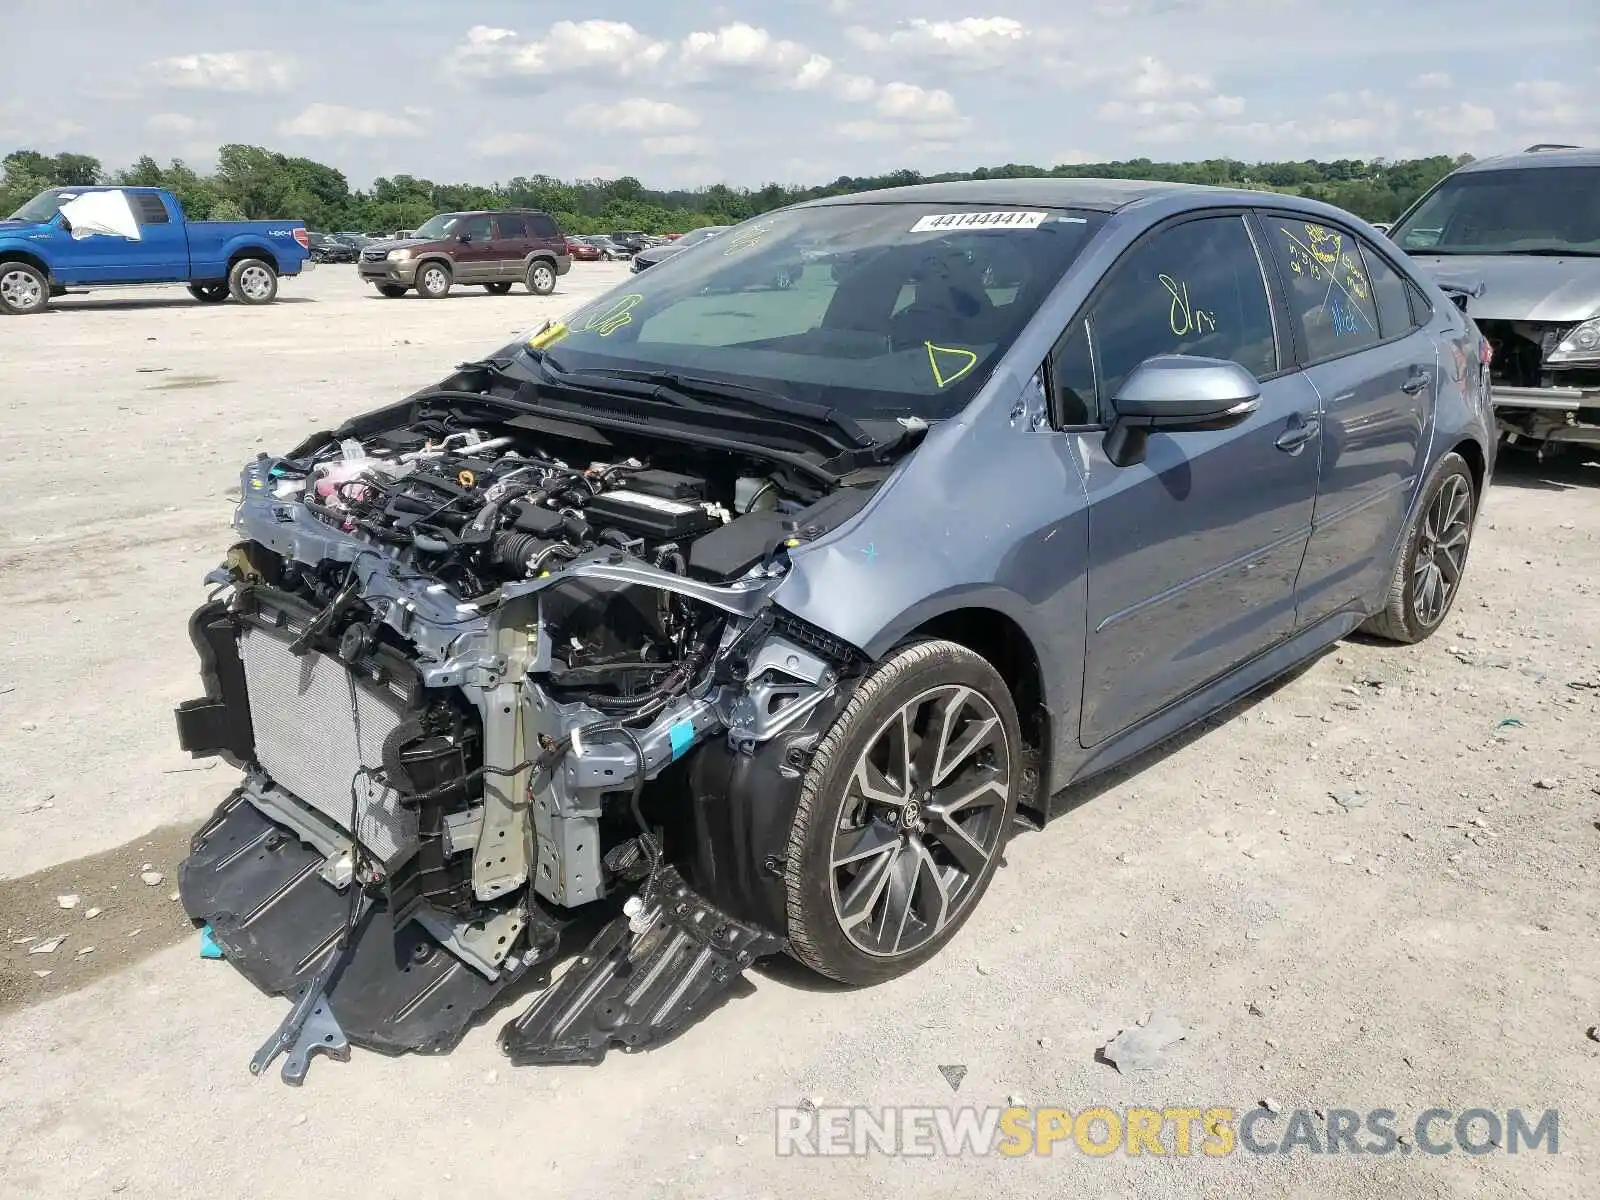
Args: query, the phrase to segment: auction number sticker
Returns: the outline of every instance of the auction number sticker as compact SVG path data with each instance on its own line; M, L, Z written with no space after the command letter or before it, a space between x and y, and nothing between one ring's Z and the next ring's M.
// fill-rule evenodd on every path
M916 233L969 229L1036 229L1047 219L1048 213L1041 211L985 211L925 215L915 222L910 231Z

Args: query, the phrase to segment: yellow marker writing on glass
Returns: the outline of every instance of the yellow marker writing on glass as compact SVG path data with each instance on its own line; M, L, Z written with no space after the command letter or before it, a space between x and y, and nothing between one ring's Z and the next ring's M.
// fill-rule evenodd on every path
M942 389L954 383L971 371L978 362L978 355L970 350L938 346L930 342L925 342L931 371L937 387Z

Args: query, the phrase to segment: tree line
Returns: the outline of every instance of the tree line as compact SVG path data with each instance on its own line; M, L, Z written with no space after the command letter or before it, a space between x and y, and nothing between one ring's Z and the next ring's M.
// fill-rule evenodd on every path
M436 212L519 207L549 211L568 233L597 233L626 228L652 233L681 232L704 225L728 224L802 200L903 185L964 179L1043 177L1087 177L1161 180L1286 192L1321 199L1373 221L1391 221L1429 186L1472 156L1425 158L1248 163L1230 158L1171 163L1140 159L1043 167L1016 164L929 175L904 169L877 176L841 176L829 183L806 187L772 184L753 190L715 184L699 189L651 189L634 177L564 181L543 175L518 176L494 185L437 182L405 175L377 179L369 189L352 189L345 175L330 165L260 147L232 144L221 147L215 172L205 175L176 159L164 166L146 155L127 168L108 171L91 155L16 150L0 159L0 214L10 213L44 188L102 183L166 187L178 197L191 220L299 218L312 230L382 232L414 228Z

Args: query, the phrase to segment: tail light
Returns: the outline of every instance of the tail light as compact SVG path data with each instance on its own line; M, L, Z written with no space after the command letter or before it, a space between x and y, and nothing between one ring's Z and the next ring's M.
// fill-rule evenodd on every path
M295 241L304 249L309 250L310 246L309 237L307 231L303 228L297 228L292 231Z

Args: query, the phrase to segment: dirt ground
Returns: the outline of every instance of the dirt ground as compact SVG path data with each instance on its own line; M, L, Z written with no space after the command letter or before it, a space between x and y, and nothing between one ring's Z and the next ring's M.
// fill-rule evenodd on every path
M449 1057L318 1062L298 1092L245 1066L285 1010L200 949L170 893L187 835L229 788L231 770L192 763L176 747L171 708L200 689L184 623L229 537L230 500L244 459L422 385L619 279L621 267L578 263L551 299L467 290L442 303L380 300L341 267L285 283L283 302L262 310L194 305L180 288L71 297L46 316L0 322L0 497L0 1164L0 1196L37 1197L397 1196L603 1194L710 1197L912 1195L1439 1197L1592 1196L1600 1148L1600 913L1600 465L1505 461L1485 509L1461 602L1441 635L1415 649L1349 642L1268 693L1083 791L1083 803L1042 833L1019 834L989 896L953 946L911 977L865 992L830 989L781 964L754 974L754 988L663 1049L585 1069L512 1069L494 1046L500 1011ZM1559 1111L1559 1154L1129 1156L926 1159L869 1156L795 1162L775 1155L775 1108L799 1104L1257 1107L1395 1109L1405 1122L1426 1108ZM1095 1055L1110 1037L1152 1011L1174 1017L1187 1032L1151 1071L1125 1077ZM967 1068L954 1095L938 1066Z

